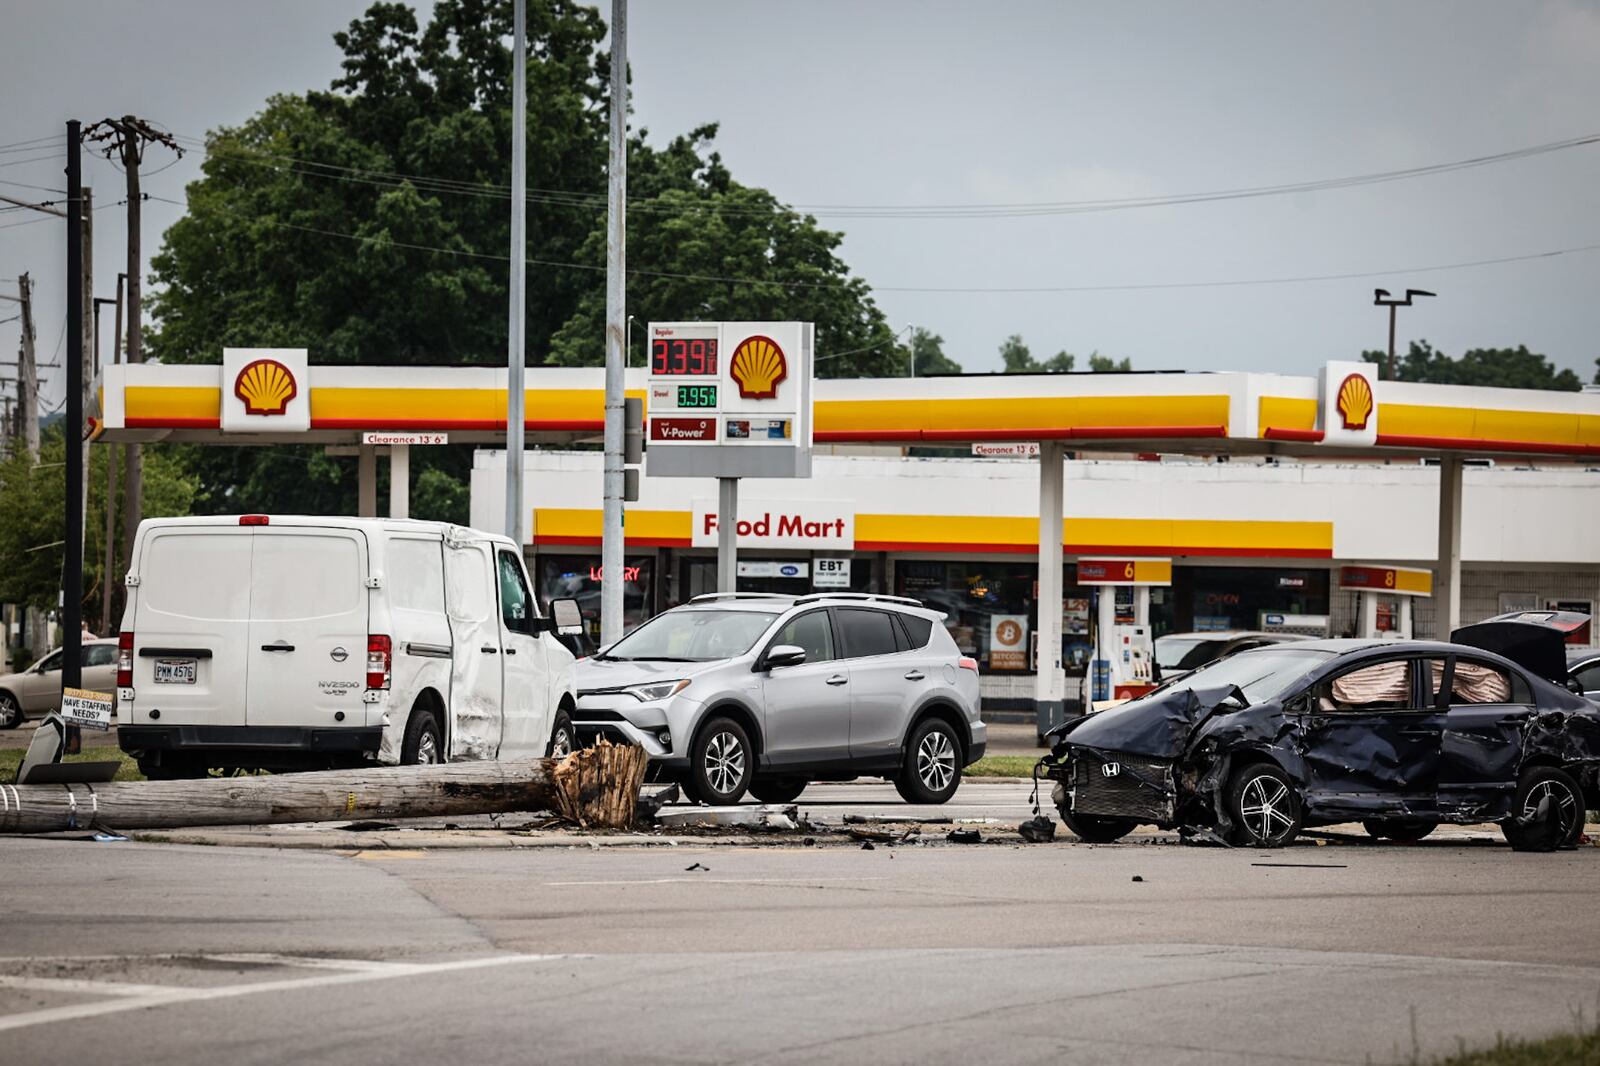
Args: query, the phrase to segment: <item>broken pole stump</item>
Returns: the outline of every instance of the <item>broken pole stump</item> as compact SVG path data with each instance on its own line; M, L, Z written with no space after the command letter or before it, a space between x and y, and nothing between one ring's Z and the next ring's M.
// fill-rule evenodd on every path
M90 784L0 785L0 833L33 833L88 829L131 830L441 816L558 809L550 758L506 761L478 761L423 766L381 767L262 776ZM638 782L634 781L629 806L637 800Z
M631 829L636 816L638 799L648 763L648 754L638 745L614 745L602 736L593 747L577 751L556 763L551 774L555 797L554 811L583 828Z

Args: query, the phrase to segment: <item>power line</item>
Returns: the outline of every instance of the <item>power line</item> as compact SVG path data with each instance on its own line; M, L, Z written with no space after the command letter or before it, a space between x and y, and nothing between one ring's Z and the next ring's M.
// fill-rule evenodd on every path
M1515 255L1418 267L1270 278L1182 282L1065 286L993 287L942 286L867 286L873 292L944 294L1047 294L1236 287L1306 283L1449 271L1557 257L1600 250L1600 243ZM311 227L222 207L226 212L284 228L320 235L400 248L509 263L508 256L413 243ZM786 282L769 279L629 269L630 276L731 284L767 285L793 289L842 290L853 287L849 282ZM604 266L529 258L529 265L603 273ZM184 202L153 195L149 199L186 207Z
M61 136L57 134L28 140L18 141L0 145L0 153L8 153L37 150L38 146L52 142L61 143Z
M782 209L817 215L858 218L1005 218L1102 212L1297 194L1406 180L1518 160L1600 143L1600 132L1552 142L1436 164L1300 182L1209 190L1156 196L1086 200L980 204L807 204L781 205ZM215 158L233 158L254 165L283 169L306 176L392 187L409 182L420 190L449 194L506 198L510 188L492 183L476 183L367 168L345 167L233 145L221 150L196 138L176 138L199 145ZM601 210L606 207L604 194L534 188L527 199L549 205ZM701 200L677 205L651 204L648 200L630 204L630 210L678 213L685 210L715 210L730 214L770 212L767 205L742 206Z
M7 179L0 179L0 184L22 187L42 191L61 194L65 194L66 190L60 188L43 186L34 184L19 182Z

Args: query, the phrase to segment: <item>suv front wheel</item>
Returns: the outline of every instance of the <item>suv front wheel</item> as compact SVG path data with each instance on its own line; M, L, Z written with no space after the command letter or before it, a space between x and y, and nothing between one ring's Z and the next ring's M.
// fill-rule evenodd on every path
M922 722L912 731L904 755L904 764L894 783L898 792L907 802L917 804L943 804L953 796L961 781L962 750L960 741L952 727L942 719L930 718Z
M747 790L753 777L754 757L748 734L738 722L726 717L712 718L700 732L691 750L691 763L684 788L692 800L712 805L729 805L737 803Z

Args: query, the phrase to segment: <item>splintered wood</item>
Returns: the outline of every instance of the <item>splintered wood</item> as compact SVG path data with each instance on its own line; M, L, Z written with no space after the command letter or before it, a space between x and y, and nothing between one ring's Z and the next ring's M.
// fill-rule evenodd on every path
M632 827L648 758L643 748L633 745L614 745L602 737L594 747L577 751L556 762L550 775L556 813L584 828L628 829Z

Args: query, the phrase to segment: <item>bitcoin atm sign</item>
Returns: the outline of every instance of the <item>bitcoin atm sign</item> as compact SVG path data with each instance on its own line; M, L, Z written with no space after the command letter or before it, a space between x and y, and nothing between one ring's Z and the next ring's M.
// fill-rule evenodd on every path
M646 467L649 476L756 477L809 477L811 468L813 325L795 322L724 322L720 323L651 323L648 330L649 372L647 400L648 440Z

